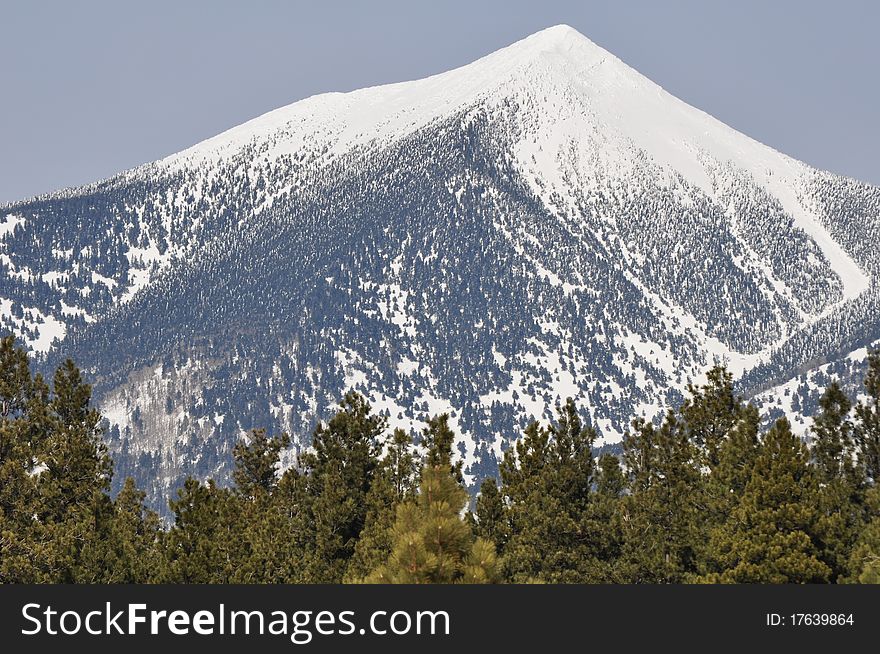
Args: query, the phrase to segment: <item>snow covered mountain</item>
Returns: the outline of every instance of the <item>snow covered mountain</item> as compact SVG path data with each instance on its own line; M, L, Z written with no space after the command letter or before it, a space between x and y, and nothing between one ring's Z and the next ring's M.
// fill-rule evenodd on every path
M361 390L395 427L416 428L429 413L451 412L470 481L493 472L502 451L530 417L549 417L554 405L569 395L576 398L607 442L617 441L634 415L653 416L718 359L743 378L743 391L780 410L811 409L781 398L809 394L808 371L831 365L857 376L864 346L880 340L880 188L811 168L747 137L674 97L566 25L537 33L464 67L418 81L316 96L266 114L175 155L89 186L0 207L0 328L16 333L49 364L72 355L95 381L98 404L111 423L108 435L121 475L132 474L157 497L187 474L225 476L232 444L251 426L290 431L306 447L311 427L349 387Z

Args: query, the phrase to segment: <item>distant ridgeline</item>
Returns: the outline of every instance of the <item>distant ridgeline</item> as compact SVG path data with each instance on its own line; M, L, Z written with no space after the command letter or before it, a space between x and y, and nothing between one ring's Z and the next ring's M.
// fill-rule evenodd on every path
M665 408L679 406L715 363L724 363L739 381L739 391L775 417L786 414L798 436L804 433L832 376L852 399L861 393L869 345L880 343L880 188L810 168L748 138L673 97L569 27L547 29L455 71L403 84L316 96L272 112L177 154L95 184L0 207L0 328L18 336L48 375L68 356L85 366L120 480L131 474L158 510L188 476L232 484L233 449L252 428L292 435L280 461L287 467L309 448L314 424L333 415L339 397L356 390L394 427L416 435L431 416L448 414L465 483L474 494L534 419L548 421L572 397L603 445L619 444L635 416L660 422Z

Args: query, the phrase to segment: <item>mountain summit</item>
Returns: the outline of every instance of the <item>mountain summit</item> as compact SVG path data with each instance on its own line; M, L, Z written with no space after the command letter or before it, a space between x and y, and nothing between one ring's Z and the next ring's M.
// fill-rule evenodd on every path
M618 440L634 416L653 417L718 360L743 377L742 392L802 419L810 410L813 374L858 372L865 345L880 339L880 189L811 168L749 138L677 99L568 26L551 27L466 66L426 79L308 98L245 123L182 152L89 186L0 208L0 322L51 363L70 354L91 374L121 476L132 473L158 496L187 474L224 476L232 445L252 426L288 431L306 448L311 426L350 387L363 392L392 425L415 430L426 416L449 411L470 482L494 472L497 459L529 419L550 417L554 404L573 396L606 441Z

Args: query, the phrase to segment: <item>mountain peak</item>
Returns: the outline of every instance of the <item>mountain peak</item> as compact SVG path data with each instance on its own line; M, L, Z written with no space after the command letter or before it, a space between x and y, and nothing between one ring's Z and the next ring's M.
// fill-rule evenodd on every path
M559 24L538 31L523 39L520 43L530 42L552 47L565 46L570 46L576 44L585 44L594 45L591 41L577 30L566 24Z
M584 64L593 60L606 57L610 54L575 29L565 24L560 24L536 32L512 44L493 53L489 58L496 56L514 59L518 61L531 59L543 55L560 55L576 59L577 63Z
M494 93L496 98L509 93L515 88L529 87L561 72L564 79L581 78L586 71L606 62L615 62L604 73L614 78L625 76L642 77L572 27L562 24L546 28L463 66L425 78L365 88L344 93L328 93L314 96L272 111L167 158L166 163L201 165L205 158L234 154L245 144L288 130L292 124L321 124L336 131L335 142L345 148L379 135L402 136L441 116L470 105ZM536 75L536 66L545 69ZM300 147L295 138L293 147ZM287 147L279 152L290 152Z

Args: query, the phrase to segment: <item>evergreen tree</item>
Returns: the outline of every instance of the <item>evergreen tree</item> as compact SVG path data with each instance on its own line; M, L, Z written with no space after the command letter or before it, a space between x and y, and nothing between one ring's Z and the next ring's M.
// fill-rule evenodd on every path
M847 564L848 575L845 580L851 583L880 583L880 482L880 399L880 350L873 350L868 357L868 368L864 382L867 397L855 406L856 419L853 429L854 438L866 490L863 494L863 524L850 552Z
M630 494L623 499L624 543L621 565L626 571L628 581L640 583L680 583L697 570L698 554L703 540L701 514L705 511L700 494L695 492L701 481L698 452L688 432L670 409L659 427L640 419L633 422L633 430L624 437L624 464L628 474Z
M707 374L707 382L702 386L687 384L688 396L680 408L679 413L683 428L687 436L702 455L702 462L712 470L718 465L722 445L742 417L745 406L741 398L734 394L733 377L723 366L714 366Z
M493 543L497 553L503 555L509 535L509 528L507 512L502 495L494 478L488 477L481 483L479 495L476 500L474 519L474 531L477 536Z
M812 440L811 455L819 481L818 504L820 514L817 526L821 558L832 570L831 578L836 579L846 575L849 567L849 556L856 538L863 525L864 515L863 499L864 479L857 461L852 425L848 417L852 404L836 382L832 382L820 398L820 410L814 419L811 429Z
M422 472L418 499L398 504L396 519L391 532L392 550L387 562L379 567L365 579L367 583L490 583L496 580L496 555L491 543L482 539L475 539L469 525L461 516L468 499L467 493L450 472L448 461L437 465L426 465Z
M411 435L398 427L393 432L387 446L387 450L382 462L382 468L385 472L392 489L395 502L400 502L414 495L418 488L418 482L419 462L413 450L413 443Z
M638 419L624 439L623 463L610 453L593 461L594 431L583 423L572 400L557 408L557 420L546 428L534 421L506 453L500 467L501 488L493 478L483 480L473 514L463 515L468 502L460 461L453 463L454 433L445 414L430 419L423 430L424 465L420 467L409 434L397 429L382 443L385 423L359 394L347 393L334 417L315 428L312 450L279 476L281 452L291 444L287 434L270 439L264 430L255 430L233 448L233 489L188 479L170 505L176 521L167 531L144 504L145 494L128 478L114 501L109 494L113 466L102 440L99 414L91 406L91 388L70 360L59 366L51 386L30 371L28 355L9 338L0 340L0 582L178 583L377 582L393 583L576 582L880 582L880 352L871 352L865 384L868 398L857 405L853 422L850 401L835 382L826 389L812 426L809 450L782 418L760 439L758 410L734 394L731 375L721 367L711 369L703 386L690 385L686 401L656 425Z
M689 384L687 396L678 412L680 428L691 442L700 474L695 478L691 493L695 509L692 535L696 561L696 569L700 569L709 532L726 520L731 508L732 489L742 484L736 477L736 469L749 464L757 445L758 413L734 393L733 377L724 366L717 365L709 370L704 385ZM687 576L696 572L691 564Z
M708 573L701 577L701 581L713 583L792 583L827 582L832 571L819 558L820 553L814 541L818 516L817 501L818 487L815 474L809 464L808 449L791 431L788 421L781 417L761 441L750 479L739 502L724 525L712 531L708 553Z
M162 534L161 525L158 515L144 505L146 494L137 488L133 479L128 477L114 502L114 512L108 540L108 554L105 560L105 573L101 583L148 583L161 579L162 574L161 569L164 563L162 556Z
M452 453L455 435L448 423L449 418L448 414L440 414L429 419L425 428L422 433L421 445L426 451L425 465L430 466L440 465L445 462L458 483L463 483L462 466L462 461L452 462Z
M760 447L759 432L761 417L756 407L750 404L743 407L739 421L720 445L717 465L708 474L703 476L700 489L703 494L700 501L704 507L697 538L697 572L686 575L685 580L705 580L710 573L717 571L718 565L714 548L719 534L724 533L734 509L738 507L746 488L752 477Z
M848 568L848 575L843 581L850 583L873 584L880 584L880 485L875 484L866 494L866 506L868 519L857 539L849 555Z
M814 419L811 429L812 441L811 450L812 458L823 482L828 483L841 479L852 480L855 476L855 456L852 424L848 417L852 404L842 390L837 382L833 381L824 392L819 401L820 410Z
M67 360L57 370L53 379L53 394L50 407L56 424L48 436L41 460L47 471L38 477L41 508L39 519L42 525L51 532L51 541L61 547L56 549L63 570L61 580L70 582L95 583L102 581L105 571L103 556L103 542L107 537L114 514L109 492L112 476L112 462L101 439L100 414L90 406L91 386L83 380L80 372L71 360Z
M294 467L290 467L283 473L269 496L261 501L244 503L244 520L247 533L247 550L245 559L235 572L232 579L237 583L297 583L303 580L303 564L314 545L315 528L312 522L307 477Z
M868 355L868 370L864 381L867 397L865 401L858 404L855 410L857 420L853 430L858 449L859 458L865 474L870 481L875 484L880 480L880 350L875 350Z
M587 525L585 530L593 538L596 563L596 569L588 581L602 583L622 583L628 578L621 562L624 543L623 500L626 490L626 478L620 464L620 460L613 454L606 452L599 457L595 484L596 491L587 513Z
M233 455L235 462L233 477L238 492L244 497L250 500L257 500L260 496L268 497L277 486L280 452L290 446L290 437L285 433L278 437L268 438L265 429L255 429L248 434L248 442L241 441L233 447Z
M282 493L278 492L279 482L280 453L290 445L290 437L286 434L270 438L263 429L250 431L247 441L241 441L233 447L235 495L228 499L230 506L235 505L232 515L236 516L241 523L237 529L243 539L241 551L243 558L231 573L230 581L237 583L283 583L291 578L293 562L288 557L301 558L303 549L291 549L296 540L290 532L294 526L279 503Z
M388 443L387 450L367 496L367 513L364 527L356 544L354 553L344 577L345 582L357 582L388 560L393 548L392 533L398 505L415 497L418 472L412 441L409 434L400 429L395 429Z
M592 449L596 436L592 428L583 425L572 400L568 400L557 412L557 421L546 430L534 422L528 426L522 439L506 452L500 468L505 499L508 507L509 529L502 566L506 578L515 582L543 581L553 583L570 583L595 581L599 566L596 560L598 536L589 530L596 525L589 522L594 468Z
M619 458L613 454L605 452L599 457L598 464L598 472L596 480L597 492L600 497L616 500L622 497L626 490L626 477L621 467Z
M48 474L40 475L41 518L45 520L63 520L73 506L90 505L96 497L109 491L112 475L112 462L101 439L100 414L90 407L91 388L82 378L80 372L71 360L67 360L55 373L53 385L53 396L49 406L54 418L54 425L46 440L41 456L41 462Z
M3 515L0 519L0 575L11 581L38 582L101 582L106 572L104 562L105 545L113 519L113 506L108 493L112 474L112 463L100 438L99 414L90 408L91 390L72 361L65 362L56 372L51 393L39 375L31 377L26 353L15 346L13 339L7 338L0 343L0 469L4 482L0 497Z
M16 347L14 337L0 339L0 583L50 581L55 579L40 576L37 552L42 552L47 544L41 541L39 525L34 519L38 509L37 477L42 471L39 455L51 430L49 411L49 389L40 376L32 378L26 351Z
M165 554L166 560L161 581L173 583L228 583L235 578L236 572L248 556L246 541L243 536L240 506L232 490L218 487L212 479L204 484L193 478L188 478L178 493L178 497L168 503L174 514L174 526L169 530L166 540Z
M355 392L349 392L340 404L340 410L325 424L318 424L313 435L313 450L302 457L307 493L308 518L312 533L301 580L310 583L338 583L342 580L366 521L368 507L367 498L379 464L380 437L385 427L385 419L372 414L367 400Z
M705 522L710 530L726 522L734 508L738 503L751 477L759 449L759 430L761 419L757 408L750 404L742 409L740 420L721 444L718 454L718 461L714 469L709 474L704 483L706 512Z
M863 584L880 584L880 519L875 518L868 523L861 535L850 557L850 568L852 572L849 578L851 582Z

